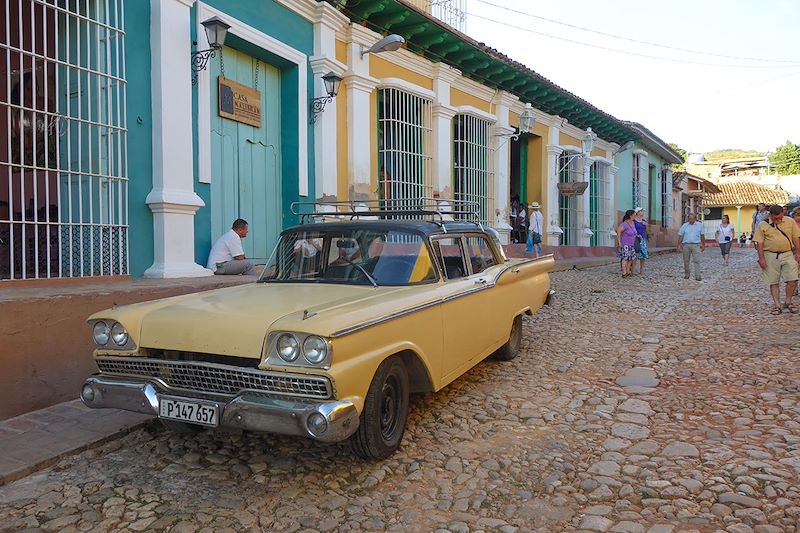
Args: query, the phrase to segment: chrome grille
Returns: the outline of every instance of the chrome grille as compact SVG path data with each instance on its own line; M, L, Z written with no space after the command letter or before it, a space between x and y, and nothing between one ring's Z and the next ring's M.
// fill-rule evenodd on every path
M235 395L243 391L258 391L264 393L300 397L326 399L332 395L330 381L324 377L272 372L208 363L140 358L110 357L97 357L96 362L102 373L159 379L171 388L218 394Z

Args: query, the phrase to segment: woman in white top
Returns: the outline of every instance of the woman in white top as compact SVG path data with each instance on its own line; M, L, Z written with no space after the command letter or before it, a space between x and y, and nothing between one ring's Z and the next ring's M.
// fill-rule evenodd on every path
M728 266L730 250L733 242L733 238L735 234L735 230L729 219L729 215L723 215L722 221L718 227L716 234L716 238L722 255L724 266Z

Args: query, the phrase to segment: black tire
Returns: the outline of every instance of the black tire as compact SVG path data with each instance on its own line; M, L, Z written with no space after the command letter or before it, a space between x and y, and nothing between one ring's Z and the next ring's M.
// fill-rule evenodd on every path
M513 359L518 355L522 338L522 316L520 314L514 318L508 341L493 354L494 358L501 361L509 361Z
M174 433L185 434L192 434L201 432L205 430L205 427L200 425L171 420L159 419L160 422L165 429Z
M399 448L406 427L409 405L409 382L407 369L399 357L393 357L382 362L378 368L368 390L357 431L350 438L353 453L365 459L379 460L387 457Z

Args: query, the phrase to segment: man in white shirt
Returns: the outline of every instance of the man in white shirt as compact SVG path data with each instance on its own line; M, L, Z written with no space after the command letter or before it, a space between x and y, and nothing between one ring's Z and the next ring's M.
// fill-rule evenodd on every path
M255 275L255 268L251 261L246 259L242 246L241 239L247 236L248 230L248 223L242 219L236 219L232 225L232 229L220 237L214 244L210 252L207 267L218 275Z

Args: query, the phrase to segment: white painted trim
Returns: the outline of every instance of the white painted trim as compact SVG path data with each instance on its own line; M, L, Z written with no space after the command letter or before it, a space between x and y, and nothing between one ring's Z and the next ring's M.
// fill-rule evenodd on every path
M649 155L647 151L642 149L637 148L633 150L632 149L632 154L644 156L642 157L648 157Z
M486 112L477 108L467 105L463 106L457 106L455 109L457 114L462 114L471 115L488 121L492 123L496 123L499 119L494 115Z
M431 90L398 78L384 78L379 80L378 85L378 89L391 88L396 88L433 101L436 99L436 94Z
M597 162L610 166L613 164L613 161L607 158L600 156L593 156L590 158L593 162Z
M582 147L580 147L572 145L559 145L562 151L562 153L581 153L582 151Z
M497 91L471 79L463 76L460 76L451 83L451 87L470 94L487 102L488 103L492 104L492 101L497 93Z
M309 190L308 167L308 100L307 81L308 59L305 54L270 36L202 2L197 3L197 25L198 47L207 46L205 32L200 22L212 16L218 16L232 27L227 31L265 50L281 57L297 65L298 69L298 114L297 119L300 126L298 133L298 184L300 196L308 196ZM198 164L199 180L204 183L211 183L211 135L210 82L208 70L199 72L198 81Z

